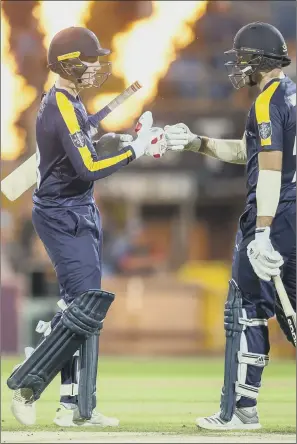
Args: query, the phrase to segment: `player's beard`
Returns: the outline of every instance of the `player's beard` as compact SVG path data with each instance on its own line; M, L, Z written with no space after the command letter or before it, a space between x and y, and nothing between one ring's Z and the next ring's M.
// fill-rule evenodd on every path
M249 76L248 77L246 81L246 85L250 86L251 87L255 86L260 84L261 81L263 76L262 75L259 71L257 71L255 72Z
M245 86L246 85L250 87L252 87L258 84L257 83L255 80L254 75L251 75L247 77L245 82Z

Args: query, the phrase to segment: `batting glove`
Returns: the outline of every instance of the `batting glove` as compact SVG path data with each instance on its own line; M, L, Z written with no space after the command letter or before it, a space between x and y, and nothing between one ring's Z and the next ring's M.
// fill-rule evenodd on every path
M165 138L165 133L163 129L158 127L154 127L150 130L150 134L151 138L149 143L146 148L145 153L146 155L151 156L155 158L159 158L163 156L167 149L167 144Z
M145 154L156 158L160 157L165 153L166 149L166 144L164 130L156 127L152 127L153 121L152 113L149 110L140 117L135 128L135 130L137 137L134 141L129 143L129 144L133 149L137 158Z
M272 277L280 275L280 268L284 263L283 259L279 252L274 249L271 243L270 236L270 227L256 229L255 235L255 239L248 244L247 249L247 254L250 262L255 272L259 278L265 281L270 281Z
M195 143L195 151L198 151L201 145L201 138L191 132L187 125L183 124L184 123L180 123L175 125L170 126L168 125L164 127L165 132L165 136L167 144L168 150L178 151L187 150L191 150L191 148Z

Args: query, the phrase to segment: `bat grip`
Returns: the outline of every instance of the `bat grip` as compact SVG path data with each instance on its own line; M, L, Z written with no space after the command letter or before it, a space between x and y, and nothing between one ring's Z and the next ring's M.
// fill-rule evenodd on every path
M141 89L142 85L137 81L131 85L124 91L115 98L108 104L102 109L95 114L91 116L89 116L89 121L92 126L96 128L97 127L99 122L101 121L109 114L115 109L123 103L140 89Z
M285 315L288 316L293 316L295 319L295 323L296 321L296 314L292 306L281 278L280 276L274 276L273 279L274 284L284 311Z

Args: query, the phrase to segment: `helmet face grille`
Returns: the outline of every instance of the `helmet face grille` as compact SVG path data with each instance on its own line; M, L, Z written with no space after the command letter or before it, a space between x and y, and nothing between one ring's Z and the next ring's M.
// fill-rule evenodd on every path
M104 63L100 63L97 67L91 64L86 66L86 70L81 77L77 79L77 87L78 89L94 87L98 88L101 87L111 74L111 62L106 62Z
M225 63L225 66L227 70L228 76L231 82L235 89L239 89L245 86L249 77L257 71L258 71L261 64L263 60L263 54L257 54L257 55L249 53L242 51L232 50L227 52L227 54L231 55L233 59Z
M284 65L280 58L276 58L268 57L262 53L261 54L259 49L256 54L249 51L247 53L245 49L239 50L234 49L225 53L226 54L233 56L233 60L231 60L225 63L229 78L233 86L237 89L239 89L246 85L249 77L259 71L268 72L276 68L280 68ZM251 86L255 84L254 82L250 82Z
M54 65L50 65L51 69L62 77L72 82L76 86L77 90L80 90L92 87L96 87L97 88L101 87L111 74L111 62L98 63L98 66L94 66L93 64L89 64L83 61L79 58L75 58L55 63Z

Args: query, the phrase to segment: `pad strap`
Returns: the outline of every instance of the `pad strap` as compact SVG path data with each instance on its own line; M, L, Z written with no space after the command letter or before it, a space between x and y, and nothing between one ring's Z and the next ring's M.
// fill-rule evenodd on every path
M35 331L40 334L43 334L45 337L49 335L51 331L51 322L47 322L40 320L37 325Z
M240 364L244 364L251 365L259 367L264 367L268 365L269 361L269 357L268 355L245 352L238 351L238 361Z
M257 399L259 391L259 389L253 386L247 384L241 383L237 381L235 384L235 391L238 395L253 399Z
M74 396L78 395L78 384L72 383L70 384L62 384L60 387L60 396Z
M253 327L262 326L266 326L268 325L268 321L266 319L254 318L249 319L245 317L240 317L238 321L239 321L240 324L245 326L246 327Z

